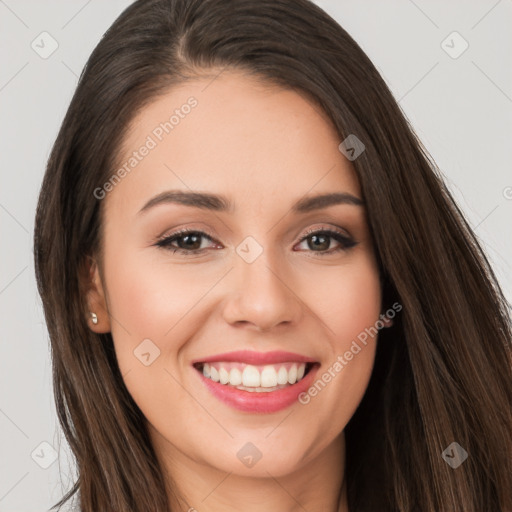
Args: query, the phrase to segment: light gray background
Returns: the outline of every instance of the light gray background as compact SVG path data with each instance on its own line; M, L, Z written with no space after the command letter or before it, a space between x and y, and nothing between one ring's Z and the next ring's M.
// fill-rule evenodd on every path
M32 236L36 200L47 158L85 62L102 34L131 0L0 0L0 136L1 176L0 199L1 253L0 275L1 347L0 370L0 512L30 512L46 510L59 499L69 486L74 467L56 418L52 392L48 337L34 280ZM453 1L400 0L392 1L318 0L318 4L333 16L356 39L378 68L423 142L445 175L449 186L486 249L508 299L512 298L510 221L512 210L512 117L511 43L512 5L511 0ZM30 46L46 30L58 43L58 49L47 59L41 58ZM455 30L470 46L457 58L453 58L442 48L442 42ZM461 48L462 41L452 36L444 44L452 54ZM52 449L41 442L51 444L61 456L45 470L39 465L51 462Z

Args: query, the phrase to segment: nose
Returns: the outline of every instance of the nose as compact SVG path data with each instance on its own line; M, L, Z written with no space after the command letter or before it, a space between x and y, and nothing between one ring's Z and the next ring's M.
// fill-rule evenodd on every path
M248 263L241 258L235 258L235 267L230 273L228 297L224 304L223 314L225 321L234 326L245 326L251 330L262 331L268 331L286 325L290 326L299 322L303 313L303 302L294 289L294 283L290 272L284 270L284 265L276 263L275 257L271 262L267 255L268 251L264 251L253 263Z

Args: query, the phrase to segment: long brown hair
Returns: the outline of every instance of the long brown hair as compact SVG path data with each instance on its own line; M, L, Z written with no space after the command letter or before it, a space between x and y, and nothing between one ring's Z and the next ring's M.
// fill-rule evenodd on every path
M447 189L436 166L421 145L382 78L364 52L339 24L309 0L138 0L126 9L108 30L87 62L50 156L37 207L34 241L36 275L51 341L54 391L59 420L77 462L78 478L73 488L54 508L59 507L77 493L82 512L159 512L170 510L168 492L173 492L150 442L144 416L130 396L120 374L110 334L95 335L87 326L82 275L87 255L101 254L101 204L93 192L111 177L128 124L139 110L173 86L192 78L211 76L227 68L240 69L267 82L305 94L331 118L341 141L353 133L365 144L365 150L353 163L359 177L382 279L384 308L397 300L403 307L393 326L380 332L373 375L362 401L346 428L346 474L350 512L400 511L493 512L512 510L512 331L508 305L482 248ZM440 454L454 441L468 453L468 458L454 470Z

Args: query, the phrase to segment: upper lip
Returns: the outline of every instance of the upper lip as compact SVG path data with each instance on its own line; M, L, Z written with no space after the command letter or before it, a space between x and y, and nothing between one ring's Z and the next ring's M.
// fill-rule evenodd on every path
M249 350L242 350L219 354L199 359L193 361L191 364L217 362L240 362L255 365L274 364L288 362L296 362L315 363L316 361L309 357L299 354L283 351L258 352Z

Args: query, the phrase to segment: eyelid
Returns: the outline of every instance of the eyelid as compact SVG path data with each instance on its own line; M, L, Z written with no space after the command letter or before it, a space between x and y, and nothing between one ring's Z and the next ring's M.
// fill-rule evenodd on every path
M300 241L302 241L310 235L315 233L322 232L330 232L328 231L334 232L346 238L354 238L347 232L342 232L338 227L323 225L319 227L310 228L304 232L301 236Z

